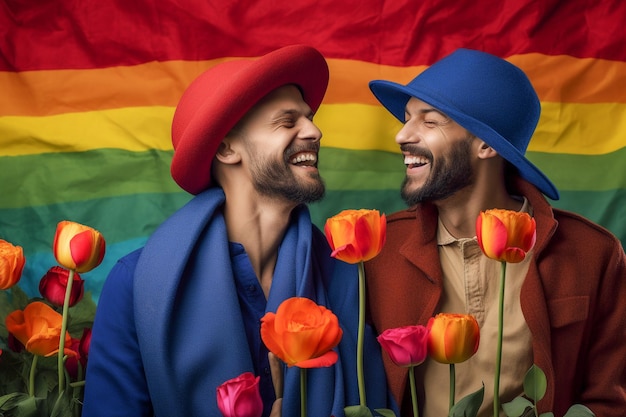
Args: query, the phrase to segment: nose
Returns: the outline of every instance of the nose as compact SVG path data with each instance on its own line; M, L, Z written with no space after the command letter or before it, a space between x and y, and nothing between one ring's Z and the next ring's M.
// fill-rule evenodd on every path
M316 142L321 140L322 134L321 130L317 126L313 121L307 118L303 118L303 122L301 132L300 130L300 135L303 139L316 141Z
M414 142L418 142L417 133L416 129L412 125L411 121L407 121L402 127L395 136L395 140L397 144L401 145L405 143Z

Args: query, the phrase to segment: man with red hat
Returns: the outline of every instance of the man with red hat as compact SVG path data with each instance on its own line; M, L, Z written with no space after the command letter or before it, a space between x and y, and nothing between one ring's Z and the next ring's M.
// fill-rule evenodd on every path
M387 241L381 253L366 265L370 313L377 332L396 327L426 323L438 312L473 314L481 329L479 350L468 361L456 365L456 400L485 386L484 401L478 416L493 416L494 380L498 331L500 262L483 255L476 237L476 221L481 210L502 209L529 213L536 221L536 243L523 262L509 264L506 269L504 334L499 392L502 404L522 395L524 374L535 363L547 376L546 394L538 405L538 412L563 416L574 403L584 404L599 417L623 417L626 413L626 256L619 240L608 231L575 214L552 208L544 196L557 200L560 194L550 180L524 156L539 119L541 104L529 80L520 69L503 59L480 51L459 49L429 67L406 85L378 79L369 85L377 99L404 125L395 137L407 168L401 193L409 209L388 216ZM447 416L448 405L449 366L429 360L417 368L423 417ZM384 358L390 388L405 410L411 403L407 388L407 371Z
M260 338L260 320L268 310L274 312L284 299L304 296L336 313L345 335L338 347L339 359L332 367L307 370L308 415L314 417L344 416L344 407L359 404L356 377L356 343L358 300L357 267L333 259L324 235L311 222L306 204L323 198L325 188L317 168L322 133L312 121L327 88L329 74L325 58L312 47L297 45L282 48L255 60L236 60L219 64L200 75L185 91L176 109L172 125L174 154L170 170L175 181L195 197L160 226L143 248L122 258L110 272L99 299L90 348L83 416L158 416L169 417L218 416L216 387L248 371L260 378L260 391L264 406L263 416L280 414L291 417L300 413L300 369L286 366L276 380L283 380L284 392L275 392L268 353ZM367 355L368 406L387 408L387 393L382 362L372 329L368 329L365 347Z

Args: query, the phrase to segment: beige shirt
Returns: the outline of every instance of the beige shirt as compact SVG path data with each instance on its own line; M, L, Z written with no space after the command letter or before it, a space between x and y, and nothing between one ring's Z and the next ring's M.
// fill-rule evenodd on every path
M456 385L455 402L485 385L485 395L478 417L493 416L493 396L497 343L501 263L483 255L476 238L455 239L439 220L437 237L443 273L443 295L437 312L472 314L478 322L480 329L480 343L477 353L467 361L455 365ZM507 263L505 281L503 350L501 367L500 386L501 404L510 401L523 392L523 377L532 364L531 335L522 313L520 303L520 292L532 255L532 250L523 262L515 264ZM448 415L449 403L450 369L449 364L442 364L429 359L415 370L424 374L425 399L423 417L443 417ZM528 201L524 200L522 211L532 213Z

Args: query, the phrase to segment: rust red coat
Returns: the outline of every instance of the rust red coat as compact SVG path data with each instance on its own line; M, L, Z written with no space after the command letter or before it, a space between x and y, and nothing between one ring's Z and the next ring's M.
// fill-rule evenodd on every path
M540 412L553 411L555 416L562 416L573 403L582 403L601 417L622 417L626 415L626 256L619 240L603 228L575 214L552 208L535 187L521 180L516 183L517 193L526 196L533 208L537 226L537 239L534 256L521 291L521 307L531 333L534 361L548 376L547 394L539 404ZM436 240L437 212L435 206L423 204L388 216L387 240L382 252L366 265L367 292L370 318L379 333L389 328L426 323L435 313L442 291L442 276ZM397 401L405 406L412 401L406 391L408 369L395 366L385 354L385 367L390 387Z

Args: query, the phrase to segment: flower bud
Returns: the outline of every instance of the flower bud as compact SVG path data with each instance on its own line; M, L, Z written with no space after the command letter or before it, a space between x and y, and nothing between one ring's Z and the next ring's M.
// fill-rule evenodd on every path
M62 316L45 303L36 301L27 305L24 310L16 310L12 312L6 317L5 322L7 330L15 336L25 347L27 351L36 355L45 356L49 356L55 354L59 349L59 345L62 323ZM71 339L69 332L65 333L65 344L69 346ZM67 354L74 354L71 350L67 349Z
M475 354L479 345L480 333L478 324L476 320L472 315L445 313L440 313L429 320L428 327L430 331L428 346L430 355L435 361L446 364L464 362Z
M492 209L480 213L476 222L476 230L478 242L484 254L489 258L503 262L518 263L524 260L527 253L531 250L535 243L536 239L536 224L534 219L527 213L508 210L496 209Z
M378 210L370 210L362 209L360 210L345 210L327 220L324 229L327 240L333 252L331 256L339 259L345 262L353 264L370 260L380 253L385 242L386 236L386 218L384 214L381 215Z
M404 367L416 366L424 362L428 353L428 341L429 331L427 327L420 325L408 326L384 330L384 332L377 337L378 341L394 363L399 366Z
M54 266L41 278L39 285L39 290L42 296L56 306L63 306L70 272L68 270L58 266ZM74 274L69 303L69 307L73 306L82 299L84 292L84 281L77 272Z
M58 223L53 246L53 252L59 264L68 269L75 270L78 272L87 272L95 268L102 262L105 252L105 241L101 234L93 228L69 221L63 221Z
M85 328L83 331L78 350L82 366L85 368L88 359L90 344L91 343L92 329L90 328Z
M251 372L246 372L235 378L229 380L220 385L217 389L217 405L224 417L260 417L263 412L263 404L259 389L259 376L255 377Z
M296 366L302 368L308 368L327 367L333 365L338 359L337 353L332 350L341 340L343 333L339 325L337 316L331 311L309 299L301 297L291 297L282 302L275 313L269 311L261 320L261 337L267 348L289 366Z
M0 239L0 290L5 290L11 288L20 280L25 263L25 259L22 247L13 245L5 240Z

